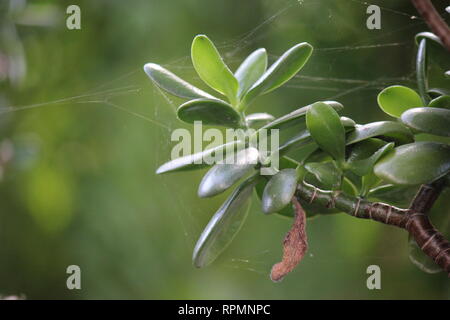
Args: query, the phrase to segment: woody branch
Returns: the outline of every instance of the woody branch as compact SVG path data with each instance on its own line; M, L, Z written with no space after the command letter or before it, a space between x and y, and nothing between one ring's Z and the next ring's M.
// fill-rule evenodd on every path
M311 203L315 202L328 208L336 208L347 214L358 218L369 219L404 229L413 237L423 252L430 257L444 270L450 275L450 242L433 226L428 217L427 213L438 196L441 190L442 186L430 185L422 186L408 209L404 209L378 202L371 202L363 199L350 196L339 191L328 191L319 189L305 182L301 182L297 187L296 196L299 200Z

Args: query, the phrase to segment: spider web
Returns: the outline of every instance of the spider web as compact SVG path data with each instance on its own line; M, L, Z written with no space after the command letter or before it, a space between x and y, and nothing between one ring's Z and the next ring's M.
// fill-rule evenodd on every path
M112 111L121 112L160 129L157 138L157 163L161 164L166 161L167 149L172 143L169 138L172 130L178 127L175 115L177 105L172 98L148 81L143 82L141 65L135 69L115 77L110 81L95 86L83 93L68 97L61 98L29 105L0 107L0 116L40 108L44 113L46 107L78 104L109 107ZM301 23L304 8L314 6L327 8L328 0L293 0L282 3L272 1L266 3L270 14L250 30L232 39L218 43L217 47L228 63L237 64L244 55L249 53L251 47L277 35L278 29L285 22L286 15L294 15L298 17L295 23ZM361 91L375 93L388 85L399 83L410 84L414 82L413 63L410 70L401 76L389 77L382 75L370 78L339 77L333 74L320 76L301 73L288 82L285 87L291 90L302 90L313 92L316 99L307 103L320 100L342 99ZM329 57L330 70L348 55L376 51L382 56L385 50L394 50L400 47L414 47L410 38L405 36L406 42L390 41L393 36L419 28L427 29L423 20L414 15L392 9L386 5L380 6L383 15L403 21L401 26L392 30L382 30L371 35L368 30L366 40L353 43L345 43L330 47L315 47L314 55ZM172 207L175 220L179 222L180 228L185 237L187 249L191 250L204 225L199 221L197 210L184 205L186 198L192 196L188 191L171 192L174 187L173 180L163 176L159 180L165 191L174 195L171 203L166 205ZM279 256L281 252L281 237L279 251L262 250L258 253L242 253L241 257L231 256L223 262L222 267L243 270L266 278L273 261L268 256ZM152 104L147 114L136 111L136 107L123 102L128 97L142 94L143 90L151 91L152 101L161 101ZM184 56L161 64L174 72L181 70L193 71L189 56ZM370 3L357 0L351 0L345 3L350 9L361 11L362 20L360 28L365 28L366 8ZM168 106L174 111L173 122L163 123L158 120L160 111ZM305 259L327 259L317 253L309 251ZM334 13L330 11L323 13L331 22ZM270 63L280 56L269 54ZM215 208L211 208L204 215L210 216ZM377 259L391 259L391 256L378 256ZM258 204L254 201L251 214ZM290 222L284 222L287 231Z

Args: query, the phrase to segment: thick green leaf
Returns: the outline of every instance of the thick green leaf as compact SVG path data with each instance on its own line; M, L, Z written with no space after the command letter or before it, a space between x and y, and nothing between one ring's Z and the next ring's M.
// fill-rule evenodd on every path
M402 124L398 122L388 121L380 121L362 125L356 125L355 130L348 134L346 144L349 145L371 138L375 137L379 137L384 140L397 142L395 144L403 144L413 142L414 138L411 132L407 127Z
M144 70L151 80L157 85L161 88L174 95L182 98L195 99L200 98L215 99L215 97L207 93L185 81L161 66L153 63L148 63L144 65Z
M256 148L249 148L240 151L233 155L231 155L225 158L224 163L220 163L213 166L204 176L200 184L198 191L198 196L202 198L214 196L223 192L239 180L254 170L258 160L259 153Z
M213 157L220 154L221 156L217 158L224 158L224 153L227 154L227 150L231 151L230 152L236 148L241 148L244 144L244 142L238 141L234 141L222 145L199 152L194 154L181 157L170 161L162 165L157 169L156 173L159 174L171 172L186 171L200 169L209 165L205 160L208 157Z
M238 186L217 211L204 229L197 242L193 254L193 264L198 268L206 266L216 259L226 248L231 242L242 226L247 216L251 202L250 201L254 185L257 181L257 177L253 176Z
M394 145L394 143L389 143L381 148L368 158L360 160L352 161L351 160L348 164L348 169L354 173L359 176L364 176L372 172L372 170L376 162L384 155L388 152L393 149Z
M431 97L433 99L437 98L441 96L450 96L450 91L449 89L441 88L432 88L427 91L427 92Z
M244 98L244 105L248 105L255 97L269 92L279 87L289 80L298 73L308 60L314 48L309 43L300 43L291 48L282 55L263 75L250 89Z
M397 206L401 207L405 207L409 206L411 200L417 192L418 188L417 186L410 186L387 184L371 189L367 196L369 200L374 201L379 201L391 204Z
M297 173L295 169L283 169L273 176L271 177L264 190L262 198L262 209L265 214L275 213L281 210L289 204L296 190L297 184Z
M374 167L374 171L377 176L384 180L394 184L407 185L413 185L429 183L447 174L450 170L450 146L445 144L430 142L416 142L398 147L394 149L379 161Z
M394 117L400 117L403 112L411 108L418 107L422 107L423 105L421 98L415 91L407 87L397 85L386 88L379 93L378 98L378 103L381 109L386 113Z
M434 34L430 32L420 32L422 33L418 33L415 37L415 39L417 46L421 41L422 39L431 40L431 42L434 42L440 45L440 46L444 46L439 38L439 37Z
M219 100L199 99L191 100L178 107L177 114L178 118L183 121L189 123L194 123L194 121L202 121L206 125L217 125L235 128L239 128L244 126L243 120L240 115L232 106L225 102Z
M427 62L427 56L428 52L427 45L427 39L421 39L417 50L416 63L416 77L417 81L418 89L423 105L427 105L429 103L430 99L429 95L427 94L428 84L427 71L428 67Z
M271 115L267 113L253 113L245 117L245 120L247 124L247 126L252 127L256 127L267 124L275 119L274 116Z
M347 117L340 117L341 122L344 127L347 130L345 131L349 131L351 130L356 126L356 122L352 119Z
M442 41L435 34L428 32L423 32L416 35L416 42L420 47L421 40L426 40L427 61L428 59L434 62L441 68L446 71L450 65L450 61L448 58L448 52L443 45Z
M284 129L298 124L304 121L304 118L309 109L313 105L309 105L300 108L296 110L276 119L263 127L263 129ZM322 101L326 104L338 111L343 109L343 105L337 102L333 101Z
M371 156L381 148L388 143L378 138L370 138L360 142L347 146L346 154L348 154L347 158L347 162L352 162L361 160L369 158Z
M431 101L430 102L428 106L428 107L437 108L443 108L450 109L450 96L446 95L444 95L436 98Z
M437 108L425 107L423 108L417 108L411 109L402 114L401 121L410 127L418 131L427 133L446 137L450 137L450 110L443 109Z
M321 102L318 102L313 104L306 114L306 121L307 127L311 135L320 148L329 154L340 163L344 162L345 150L345 130L337 113L333 108L326 104Z
M252 85L263 75L266 70L267 66L267 54L265 48L260 48L255 51L247 57L244 61L239 67L235 73L235 76L238 81L239 85L238 96L240 98L245 95Z
M278 152L282 155L283 155L301 146L308 144L314 143L308 130L303 130L294 136L290 138L280 146Z
M208 37L204 35L199 35L194 38L191 49L191 56L194 67L201 79L212 88L228 97L233 105L237 104L237 94L239 85L237 80L222 59L217 49Z
M342 182L342 172L336 165L335 161L329 161L327 162L310 162L305 165L305 169L317 179L321 188L328 190L339 190Z

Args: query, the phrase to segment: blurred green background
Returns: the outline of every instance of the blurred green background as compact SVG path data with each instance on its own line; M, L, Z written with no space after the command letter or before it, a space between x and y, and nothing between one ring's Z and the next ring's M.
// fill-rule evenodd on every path
M279 116L316 100L335 99L346 105L343 113L362 123L388 118L377 108L376 95L385 86L398 83L414 87L414 34L428 29L407 0L371 1L382 6L382 30L366 29L366 5L362 1L300 0L238 0L28 1L0 0L0 295L23 294L28 298L95 299L399 299L446 299L450 297L450 282L445 274L426 275L409 262L406 232L391 227L342 215L319 217L308 222L309 252L297 269L280 283L272 283L268 276L271 266L280 260L282 240L291 222L278 216L263 216L255 196L248 220L234 242L214 264L204 269L195 269L191 263L192 249L200 232L226 195L210 199L197 199L195 190L204 171L160 176L154 174L156 168L170 157L172 129L188 126L177 121L174 109L181 101L161 94L145 76L141 66L148 62L158 63L207 90L200 82L191 65L189 55L191 39L198 33L207 34L218 46L226 61L234 69L245 56L258 47L267 47L271 61L297 42L309 41L317 50L300 74L283 88L258 100L251 111L267 111ZM366 268L372 264L380 265L382 273L382 289L370 291L366 286ZM80 265L82 274L82 290L66 289L66 267L73 264ZM75 3L81 7L81 30L67 30L65 23L67 6ZM433 1L441 11L447 1Z

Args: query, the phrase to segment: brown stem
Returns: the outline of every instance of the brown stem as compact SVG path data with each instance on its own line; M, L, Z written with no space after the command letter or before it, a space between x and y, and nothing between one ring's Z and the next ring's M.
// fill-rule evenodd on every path
M431 223L428 217L425 213L395 207L387 204L376 202L372 202L362 199L353 197L343 193L321 190L305 182L298 184L296 195L299 200L311 203L315 202L328 208L336 208L348 214L358 218L369 219L390 225L405 229L415 240L423 252L433 259L438 265L450 275L450 242L446 240L443 236ZM419 191L418 195L421 193L420 200L416 197L412 205L416 208L427 208L431 205L424 203L425 199L434 199L434 197L428 197L431 193L424 189L423 193Z
M447 50L450 51L450 29L449 27L439 14L433 5L430 0L412 0L412 2L418 11L424 19L432 31L434 33L438 36Z

